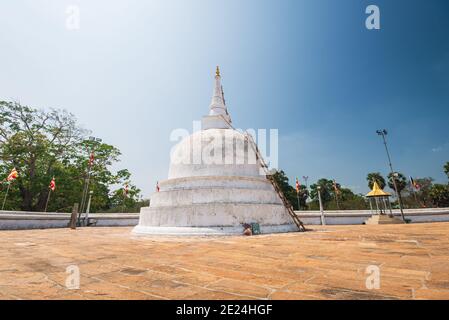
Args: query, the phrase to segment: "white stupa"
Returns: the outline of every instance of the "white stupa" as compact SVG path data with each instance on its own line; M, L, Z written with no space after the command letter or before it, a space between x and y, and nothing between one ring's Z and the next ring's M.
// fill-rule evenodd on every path
M141 208L139 223L132 232L139 234L173 234L177 235L232 234L241 234L243 230L242 224L259 223L261 233L287 232L297 230L297 228L271 183L261 172L261 165L246 135L232 128L231 121L224 99L220 73L217 66L214 89L209 114L202 119L202 130L197 132L182 140L172 151L168 180L158 182L160 190L151 196L150 207Z

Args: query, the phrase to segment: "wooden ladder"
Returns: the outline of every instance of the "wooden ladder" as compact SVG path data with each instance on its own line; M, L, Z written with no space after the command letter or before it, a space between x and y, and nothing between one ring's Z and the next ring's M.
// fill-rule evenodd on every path
M273 176L268 170L268 167L265 162L263 158L260 154L257 144L254 141L251 135L245 132L246 138L251 145L256 155L259 160L267 178L271 183L286 209L288 213L294 222L300 232L305 232L306 229L302 222L295 213L291 204L285 196Z
M282 202L288 213L294 222L300 232L304 232L307 231L305 227L301 221L295 213L291 204L287 199L279 187L272 174L268 171L268 167L265 162L259 151L258 147L253 138L248 132L244 133L246 139L249 143L254 151L258 159L260 160L261 166L264 170L266 177L271 183ZM221 116L231 129L237 131L232 125L225 117L221 115Z

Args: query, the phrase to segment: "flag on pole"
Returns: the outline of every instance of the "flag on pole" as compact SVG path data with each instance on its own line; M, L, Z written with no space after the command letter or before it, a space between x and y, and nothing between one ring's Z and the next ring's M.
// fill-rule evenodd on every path
M53 177L49 185L50 190L54 192L55 190L56 185L55 182L55 178Z
M298 178L296 178L296 191L299 195L300 189L300 184Z
M156 188L156 192L159 192L160 190L159 183L157 180Z
M18 178L18 173L16 169L17 168L13 168L9 175L8 174L7 181L9 181L9 182L14 180Z
M91 167L93 165L94 161L94 155L93 151L90 155L89 160L89 167Z
M410 182L413 188L414 188L418 191L419 191L421 187L410 175Z
M123 192L124 196L127 197L129 189L128 185L127 183L124 187Z
M333 187L336 194L339 194L340 192L337 182L334 180L333 181Z

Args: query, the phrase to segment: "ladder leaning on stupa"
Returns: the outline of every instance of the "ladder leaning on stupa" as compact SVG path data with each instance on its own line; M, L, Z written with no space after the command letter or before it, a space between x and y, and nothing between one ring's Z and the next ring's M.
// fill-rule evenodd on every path
M263 158L260 154L259 150L251 135L246 132L245 133L246 138L251 145L256 154L256 156L260 159L261 165L265 172L267 178L273 186L276 192L280 198L292 219L298 228L299 232L305 232L306 229L302 222L295 213L291 204L286 197L278 185L272 174L268 171L268 167L265 162Z
M248 141L260 162L263 169L267 178L270 182L281 200L287 211L290 216L300 232L305 232L306 229L302 222L295 213L291 204L287 199L275 180L272 174L268 171L268 167L265 162L259 151L258 147L253 138L249 133L245 131L244 133L246 141ZM222 116L225 122L234 130L236 130L229 121L228 121Z

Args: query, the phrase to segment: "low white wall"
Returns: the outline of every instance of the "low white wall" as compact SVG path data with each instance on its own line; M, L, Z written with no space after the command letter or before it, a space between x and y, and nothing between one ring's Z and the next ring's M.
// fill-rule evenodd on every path
M51 213L35 212L13 211L0 211L0 230L36 229L53 228L66 228L69 222L71 213ZM363 224L371 215L370 210L347 210L345 211L326 211L324 215L325 219L327 225L352 225ZM449 222L449 208L434 208L430 209L412 209L404 210L406 218L415 223L430 222ZM99 214L90 214L89 218L95 219L97 222L96 226L104 227L113 226L136 226L139 221L139 213L127 213L105 214L97 213ZM317 225L321 224L320 211L295 211L305 225ZM400 210L394 210L394 215L400 217Z
M340 211L325 211L324 214L326 225L352 225L363 224L372 214L370 210L342 210ZM425 222L442 222L449 221L449 208L427 208L425 209L408 209L404 210L404 215L406 219L410 219L412 223ZM305 225L321 225L321 213L318 211L294 211ZM393 214L397 217L401 217L400 210L393 210Z
M53 213L35 212L13 211L0 211L0 230L38 229L55 228L64 228L68 227L71 215L70 213ZM138 224L139 218L139 213L118 213L116 214L89 214L89 219L93 219L96 220L96 226L104 227L113 226L134 226ZM82 216L83 219L84 214Z

